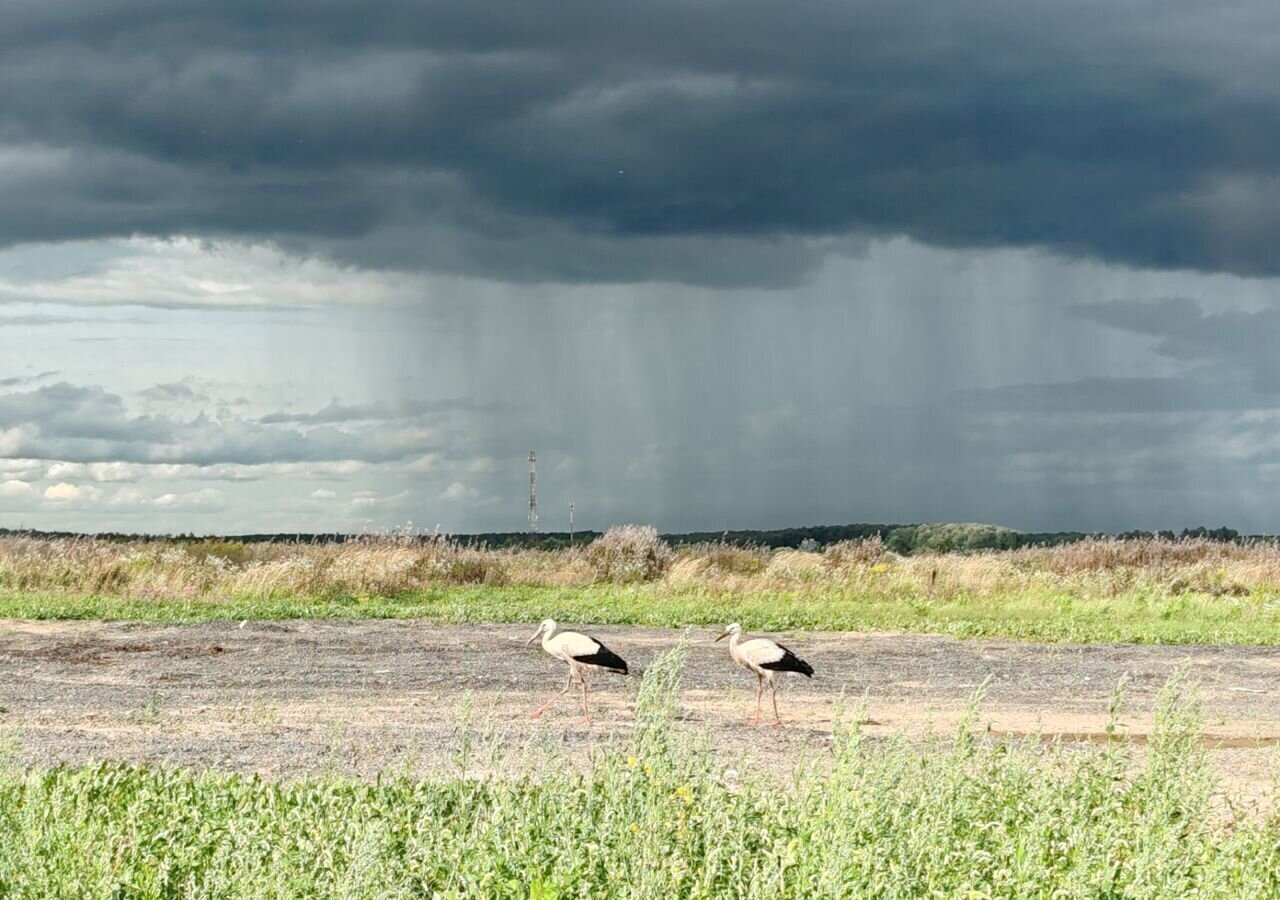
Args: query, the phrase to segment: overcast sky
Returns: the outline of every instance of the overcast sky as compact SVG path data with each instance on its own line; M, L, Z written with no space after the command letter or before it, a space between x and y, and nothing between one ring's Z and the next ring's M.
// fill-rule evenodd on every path
M800 2L691 0L264 3L256 0L177 5L153 0L51 0L5 6L0 49L0 525L85 530L236 532L382 529L404 524L462 532L525 527L528 449L537 448L542 528L562 531L573 499L580 529L638 520L670 531L872 521L988 521L1031 530L1228 526L1280 532L1280 5L1166 0Z

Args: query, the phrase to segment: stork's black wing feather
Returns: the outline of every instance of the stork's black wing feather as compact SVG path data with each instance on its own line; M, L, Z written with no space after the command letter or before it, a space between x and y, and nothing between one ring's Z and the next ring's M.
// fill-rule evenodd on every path
M624 675L628 673L627 663L619 656L610 650L597 640L597 650L594 654L572 657L576 662L597 667Z
M797 656L791 650L779 644L777 646L784 652L781 659L771 662L760 664L762 668L775 671L786 672L796 672L810 678L813 676L814 671L811 665Z

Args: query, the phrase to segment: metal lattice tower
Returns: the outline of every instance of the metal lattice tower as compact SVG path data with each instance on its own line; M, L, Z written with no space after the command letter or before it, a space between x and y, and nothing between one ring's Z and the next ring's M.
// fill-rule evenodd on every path
M535 534L538 530L538 518L536 492L536 451L530 450L528 459L529 463L530 485L528 523L528 531Z

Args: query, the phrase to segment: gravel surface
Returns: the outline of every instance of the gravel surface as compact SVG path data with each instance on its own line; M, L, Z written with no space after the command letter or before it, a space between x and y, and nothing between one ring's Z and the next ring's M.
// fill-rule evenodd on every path
M21 765L113 759L232 769L279 777L336 771L364 776L391 766L424 772L452 767L462 734L484 733L500 741L551 744L580 759L586 749L632 727L631 707L640 679L601 674L592 681L592 725L575 724L578 709L568 697L537 723L526 715L563 686L564 665L523 644L534 628L523 625L441 626L405 621L207 623L190 625L0 620L0 752ZM1109 697L1122 678L1128 683L1121 730L1142 741L1148 733L1155 693L1181 667L1200 685L1206 711L1206 737L1230 789L1245 797L1269 795L1280 732L1280 648L1047 645L898 634L798 633L780 637L818 673L812 681L792 676L779 692L786 728L748 728L755 680L733 665L714 631L694 630L683 684L682 727L703 728L722 752L747 751L756 764L784 770L797 755L812 757L827 748L838 698L867 698L868 733L918 736L952 729L981 685L987 685L977 722L996 733L1057 735L1076 742L1103 738ZM682 636L673 629L583 627L639 669Z

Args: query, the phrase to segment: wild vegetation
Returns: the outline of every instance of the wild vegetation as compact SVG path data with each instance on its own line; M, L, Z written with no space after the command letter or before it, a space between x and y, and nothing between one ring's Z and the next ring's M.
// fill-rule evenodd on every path
M879 538L888 548L900 553L1052 546L1108 536L1074 531L1057 532L1023 532L985 523L880 524L855 523L759 530L669 533L660 536L672 547L713 543L776 549L810 549L840 542ZM463 544L508 549L559 550L589 543L603 535L595 531L529 533L522 531L485 533L454 536ZM1219 541L1277 541L1274 535L1241 536L1236 530L1224 527L1210 529L1202 526L1176 532L1169 530L1156 532L1130 531L1114 536L1125 539L1175 538L1207 538ZM257 533L224 538L229 542L243 544L290 542L316 544L366 540L368 535L340 533ZM188 543L201 543L210 539L192 534L164 535L102 533L95 536L101 540L129 543L150 541ZM46 532L0 528L0 537L75 538L90 536L71 532Z
M987 739L966 722L952 740L916 746L900 740L872 743L858 731L858 709L843 716L830 753L799 765L787 780L755 774L749 758L725 762L695 733L672 730L682 651L677 648L651 666L640 689L636 731L605 746L584 771L549 756L537 770L503 761L530 748L459 746L456 776L422 781L389 773L373 782L322 776L285 784L225 773L179 771L114 764L23 772L0 768L0 895L7 897L472 897L765 898L926 897L1261 897L1280 892L1280 819L1234 814L1213 800L1215 786L1198 735L1196 707L1176 682L1165 689L1155 731L1141 760L1124 741L1085 749Z
M426 617L444 621L535 621L550 615L562 620L660 625L711 624L734 620L756 629L886 629L1057 640L1167 642L1280 643L1280 548L1269 542L1223 542L1204 538L1119 540L1095 539L1056 546L997 551L896 553L877 538L837 542L814 551L711 543L671 548L650 528L622 527L584 546L563 550L485 549L438 536L371 537L338 544L203 542L136 542L18 537L0 538L0 615L41 618L123 618L165 620L322 617Z

